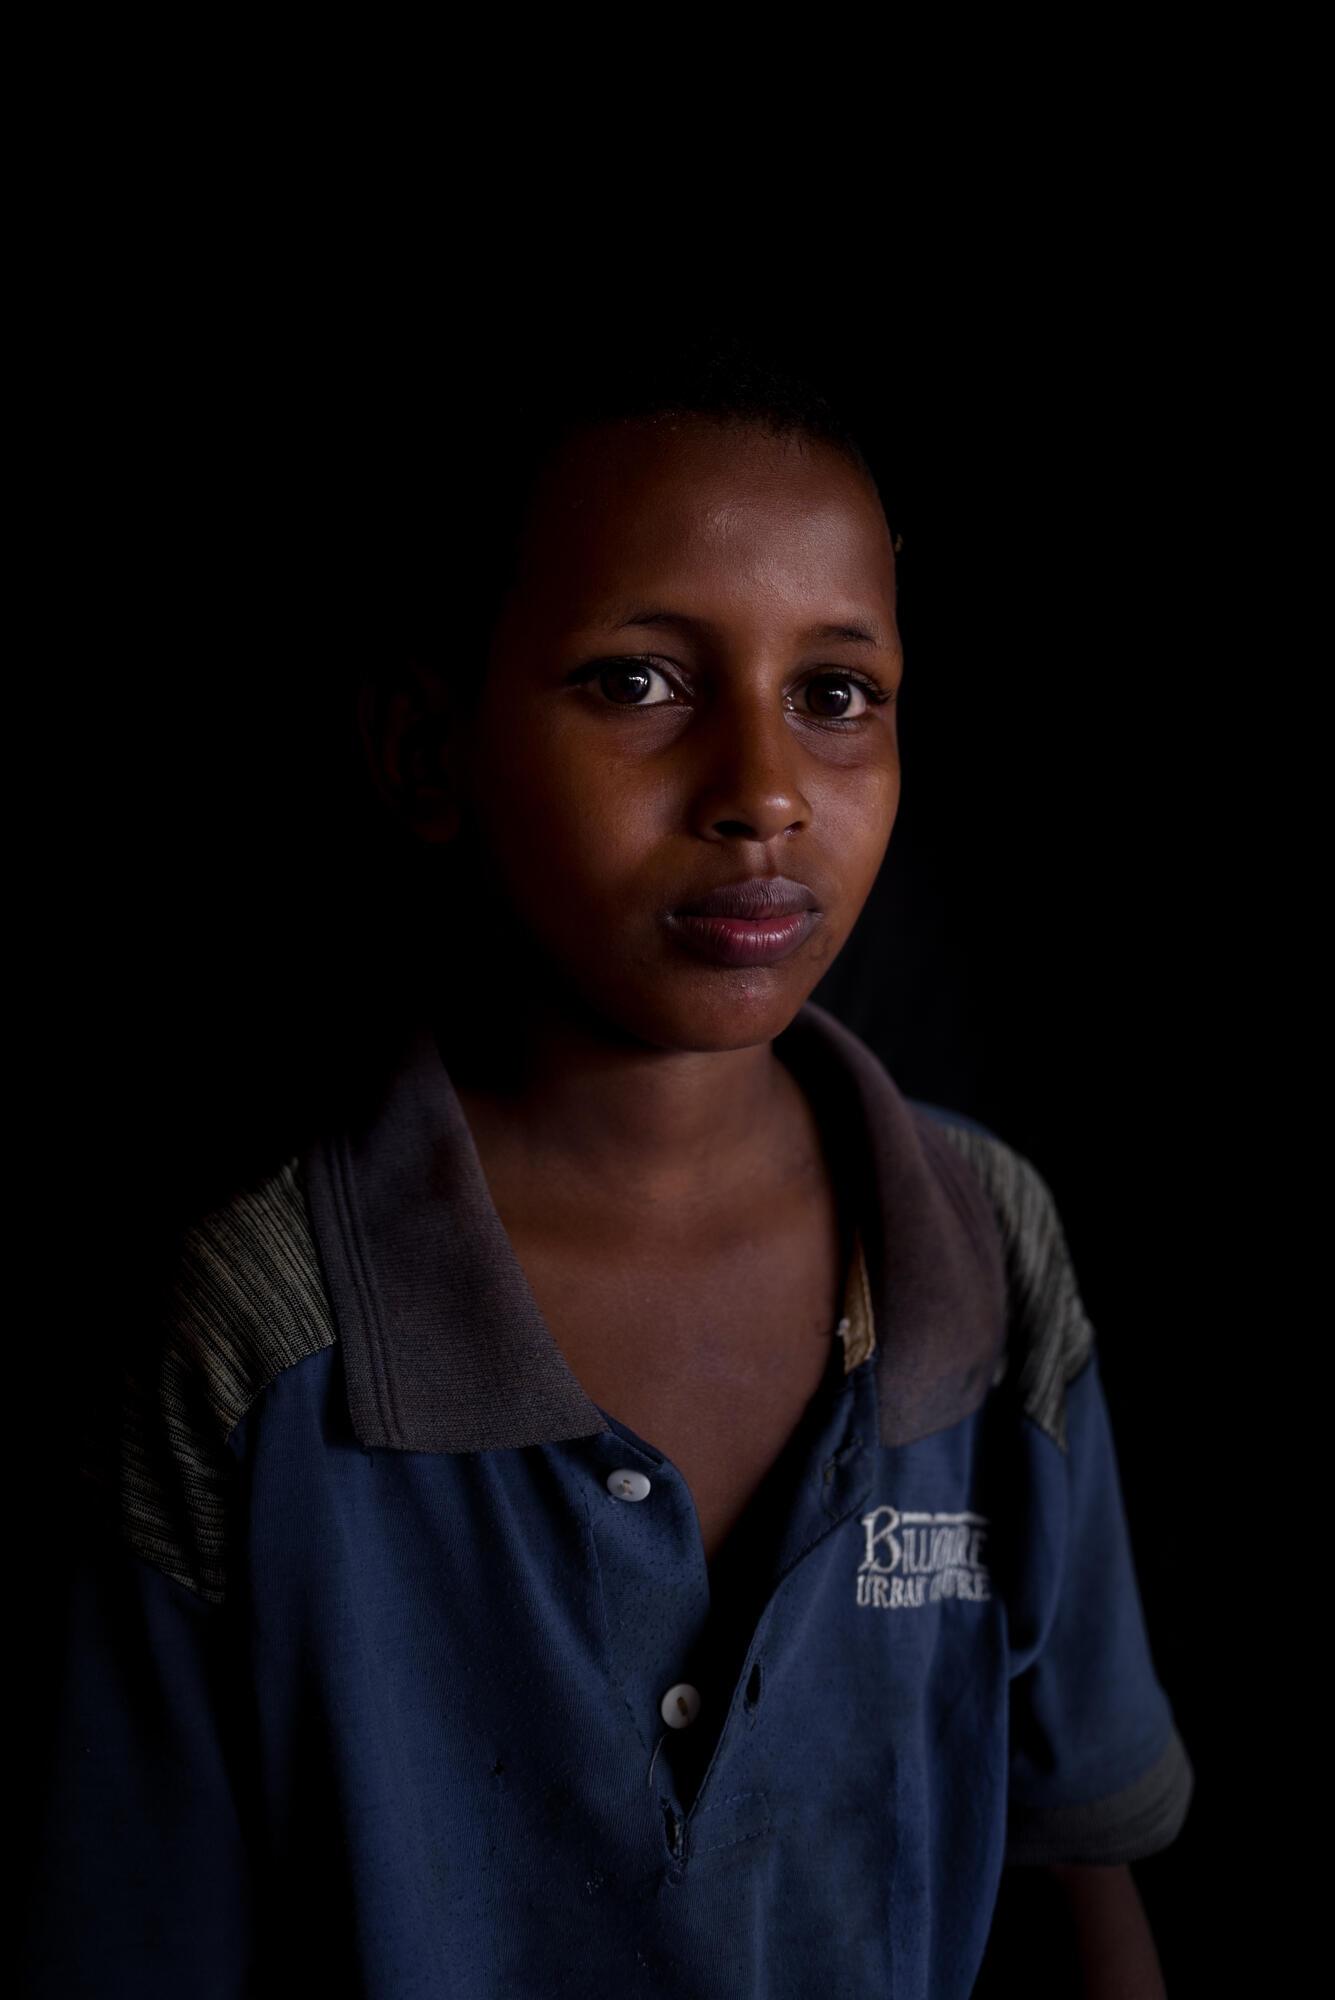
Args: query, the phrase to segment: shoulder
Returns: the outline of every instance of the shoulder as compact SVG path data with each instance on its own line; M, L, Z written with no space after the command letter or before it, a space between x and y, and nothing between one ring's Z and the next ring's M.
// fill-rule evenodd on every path
M1006 1364L1026 1412L1063 1450L1066 1445L1065 1411L1067 1386L1082 1371L1094 1351L1094 1332L1083 1305L1058 1208L1049 1183L1031 1161L983 1124L960 1113L922 1100L907 1100L925 1147L943 1171L967 1174L998 1231L1005 1273L1007 1326Z
M162 1277L156 1324L121 1371L116 1405L102 1412L84 1440L80 1466L86 1495L96 1514L135 1553L208 1601L221 1602L226 1594L229 1507L234 1469L227 1440L258 1396L284 1370L334 1342L336 1333L309 1219L301 1159L293 1157L240 1189L179 1231Z

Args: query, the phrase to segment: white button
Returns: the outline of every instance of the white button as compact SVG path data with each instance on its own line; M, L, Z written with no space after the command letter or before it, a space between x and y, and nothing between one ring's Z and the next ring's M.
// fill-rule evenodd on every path
M651 1482L643 1472L629 1468L620 1468L611 1473L606 1480L607 1489L617 1498L630 1501L642 1501L651 1490Z
M664 1721L672 1728L683 1728L695 1719L701 1705L698 1690L689 1684L681 1683L670 1688L664 1696L660 1705L660 1712Z

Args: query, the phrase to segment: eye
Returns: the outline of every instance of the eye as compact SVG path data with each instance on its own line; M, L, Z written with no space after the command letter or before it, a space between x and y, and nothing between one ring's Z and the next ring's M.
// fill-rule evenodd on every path
M803 683L802 694L816 694L824 701L844 704L828 710L815 709L815 715L822 722L860 722L871 706L871 698L879 695L879 688L857 674L817 674L814 679ZM845 688L853 690L850 703ZM861 695L861 709L856 703Z
M599 676L610 699L622 705L651 706L675 699L671 686L662 670L643 658L612 662L602 669ZM652 699L653 684L656 680L668 689L667 695Z
M823 673L804 683L803 692L815 692L819 702L834 704L833 708L817 708L810 718L826 725L854 724L863 720L873 704L880 705L892 698L890 692L879 687L877 683L854 671L840 670ZM846 692L853 689L852 701Z
M589 663L570 678L577 683L596 680L613 705L636 707L667 705L678 699L663 670L644 657L625 657ZM655 680L668 689L667 697L650 698Z
M642 709L680 704L685 697L663 668L646 656L623 656L586 663L569 677L572 684L597 682L608 705ZM816 674L803 683L801 692L814 691L815 705L802 711L806 720L827 728L856 727L865 721L872 706L889 702L894 696L867 676L853 670L838 669ZM655 683L667 692L654 695Z

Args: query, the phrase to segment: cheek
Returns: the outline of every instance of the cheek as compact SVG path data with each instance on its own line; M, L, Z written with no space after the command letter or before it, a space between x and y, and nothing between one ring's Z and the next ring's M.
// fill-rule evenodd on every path
M610 899L655 850L672 826L673 792L666 770L645 760L618 759L589 731L563 731L558 727L510 734L500 752L495 744L473 763L470 803L486 848L496 859L523 906L540 912L555 898L567 901L603 889Z
M473 805L486 847L501 868L512 899L541 927L548 914L573 915L577 905L623 910L636 901L636 883L656 874L655 858L691 825L691 794L700 774L673 757L621 753L611 734L547 712L540 723L489 729L472 766ZM899 805L900 777L897 744L893 736L863 763L840 767L813 760L794 774L809 813L802 844L821 855L830 884L840 880L846 897L861 903L884 858Z
M832 786L819 802L812 800L815 811L813 825L823 849L832 856L844 858L850 878L859 873L869 882L874 877L886 852L900 803L900 773L897 759L887 759L859 774L859 783Z

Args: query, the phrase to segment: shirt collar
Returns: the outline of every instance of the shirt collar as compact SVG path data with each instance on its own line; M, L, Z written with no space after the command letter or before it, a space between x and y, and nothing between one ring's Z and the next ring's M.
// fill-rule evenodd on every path
M313 1229L339 1330L350 1419L360 1445L412 1451L463 1452L523 1447L591 1436L608 1429L548 1330L492 1200L476 1147L429 1021L410 1026L364 1108L313 1142L303 1161ZM983 1400L1004 1338L1004 1281L999 1240L981 1188L924 1107L904 1098L875 1053L828 1011L809 1000L773 1044L815 1106L854 1223L841 1326L847 1372L874 1361L882 1443L899 1443L956 1421Z

